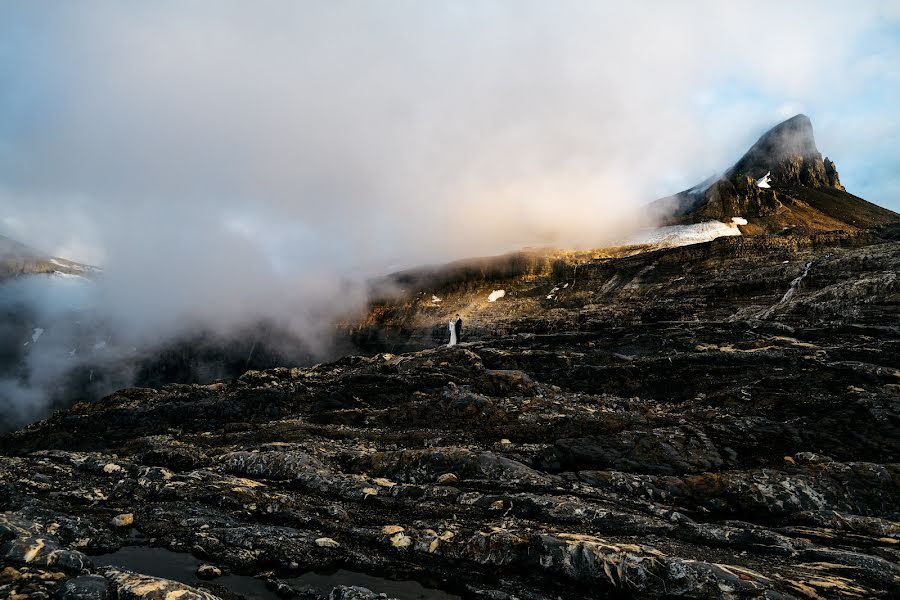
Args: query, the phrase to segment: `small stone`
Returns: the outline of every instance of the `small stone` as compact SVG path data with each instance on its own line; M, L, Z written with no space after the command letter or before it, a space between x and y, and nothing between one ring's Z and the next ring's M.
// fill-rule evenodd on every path
M502 445L511 445L512 443L509 439L505 438L502 438L499 443Z
M459 480L458 476L453 473L444 473L437 478L437 483L447 485L457 483Z
M134 521L134 517L132 513L126 513L124 514L120 514L116 516L111 520L111 524L116 527L124 527L132 525Z
M196 573L198 578L206 580L210 580L221 576L222 574L221 569L213 565L207 564L201 564L198 568Z
M320 547L331 548L336 548L340 546L338 542L331 538L327 537L322 537L315 540L316 545Z

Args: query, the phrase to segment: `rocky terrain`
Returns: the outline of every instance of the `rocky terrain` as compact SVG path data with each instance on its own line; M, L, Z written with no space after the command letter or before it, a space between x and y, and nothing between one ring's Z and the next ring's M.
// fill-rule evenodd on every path
M393 294L348 330L361 355L307 368L277 368L215 383L126 389L0 438L0 598L372 598L381 590L393 597L563 599L594 597L898 597L900 591L900 244L886 231L722 238L704 244L647 252L521 255L449 271L424 271L400 276ZM203 571L177 582L153 572L157 565L112 558L123 549L155 551ZM336 573L356 573L361 587L308 585L311 571L332 582ZM446 348L446 320L460 311L465 329L462 345ZM377 584L398 581L417 586L419 595L394 594Z
M73 600L346 599L388 598L566 600L578 598L900 598L900 216L851 195L841 186L835 165L817 152L809 119L800 115L772 129L725 174L655 205L679 224L717 220L727 236L682 247L648 244L588 251L532 251L399 273L379 282L369 312L335 328L345 358L305 368L282 366L208 384L196 383L197 357L205 345L187 343L148 366L147 382L190 382L120 390L96 402L82 402L39 423L0 437L0 597ZM461 344L448 348L448 320L458 313L465 323ZM250 368L240 345L234 368ZM203 360L226 363L224 353Z

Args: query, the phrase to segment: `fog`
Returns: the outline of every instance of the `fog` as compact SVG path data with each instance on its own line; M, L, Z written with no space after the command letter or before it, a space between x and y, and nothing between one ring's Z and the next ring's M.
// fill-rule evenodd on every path
M727 167L769 126L800 111L811 114L820 148L836 160L847 188L890 206L900 188L896 147L884 148L883 136L900 132L896 38L890 34L900 17L896 4L812 2L668 3L494 1L430 2L387 0L319 2L4 3L0 10L0 233L59 256L103 266L93 303L125 346L160 342L194 327L231 331L263 318L274 319L314 346L322 342L331 320L365 305L365 279L406 267L541 245L592 246L621 237L634 223L641 204L688 187ZM882 151L864 164L866 143ZM842 169L844 155L857 169Z

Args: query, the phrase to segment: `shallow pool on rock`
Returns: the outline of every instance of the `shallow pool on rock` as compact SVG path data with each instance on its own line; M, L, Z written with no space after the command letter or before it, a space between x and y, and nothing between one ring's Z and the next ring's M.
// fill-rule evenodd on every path
M164 548L141 546L125 546L114 552L90 557L96 566L115 566L151 576L168 579L194 586L209 583L226 588L231 593L243 596L248 600L278 600L278 596L266 587L264 581L255 577L231 574L222 576L207 582L200 580L196 574L197 568L204 562L187 553L174 552ZM338 570L330 573L308 572L298 577L284 578L284 582L299 590L314 589L325 596L334 587L340 585L364 587L378 593L385 593L388 597L400 600L462 600L459 596L428 588L416 581L397 581L346 570Z
M197 568L204 562L187 553L180 553L157 547L137 546L124 546L115 552L91 557L96 566L115 566L151 576L168 579L195 586L203 582L196 575ZM267 589L263 581L250 576L232 575L225 575L210 581L226 588L232 593L241 595L250 600L277 600L279 596Z
M460 596L425 587L417 581L397 581L342 569L329 573L323 573L309 572L299 577L283 579L287 583L297 589L303 589L311 587L326 595L330 589L338 585L364 587L378 593L385 593L388 597L400 600L461 600Z

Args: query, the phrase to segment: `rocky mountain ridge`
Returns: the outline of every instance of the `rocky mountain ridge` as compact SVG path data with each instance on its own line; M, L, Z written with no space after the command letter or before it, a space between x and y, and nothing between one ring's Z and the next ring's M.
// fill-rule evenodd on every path
M653 213L667 218L674 223L689 223L715 219L727 221L734 217L741 217L749 222L740 228L744 234L765 233L807 233L836 230L856 231L900 221L900 215L850 194L841 184L835 163L822 155L816 146L811 120L802 113L780 123L767 132L729 169L720 177L714 177L697 186L656 202L650 207Z

